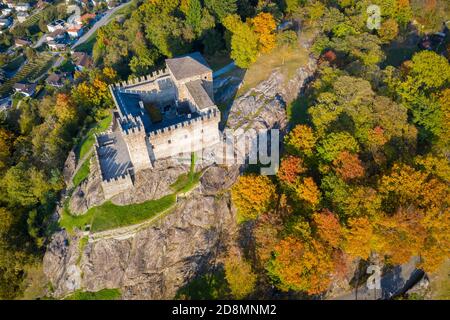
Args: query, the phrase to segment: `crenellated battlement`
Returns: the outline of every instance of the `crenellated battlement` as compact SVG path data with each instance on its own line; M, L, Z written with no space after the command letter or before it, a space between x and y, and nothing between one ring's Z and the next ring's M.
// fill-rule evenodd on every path
M129 178L131 181L131 175L128 171L127 173L121 175L110 179L102 179L102 183L107 184L114 184L124 182L128 180Z
M159 129L157 129L149 133L149 138L154 138L158 136L159 135L170 133L175 130L183 128L188 128L200 123L206 123L212 120L217 120L218 116L220 119L220 113L217 108L210 113L206 114L190 119L181 122L176 124L172 125Z
M170 76L168 68L164 68L151 73L151 74L131 79L124 81L119 82L111 85L112 88L120 88L125 89L131 86L141 85L142 84L155 81L161 78Z
M140 116L133 116L129 114L128 113L125 117L119 118L118 117L117 122L122 133L127 136L135 134L143 135L142 134L146 135L145 134L145 129L143 123L143 122Z

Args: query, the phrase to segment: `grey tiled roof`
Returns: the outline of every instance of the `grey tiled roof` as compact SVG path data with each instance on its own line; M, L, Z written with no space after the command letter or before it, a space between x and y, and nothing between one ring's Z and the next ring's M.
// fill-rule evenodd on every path
M207 72L212 72L212 71L203 57L198 51L188 55L170 59L166 59L166 64L176 79L179 80L206 73Z
M213 106L214 106L214 103L204 88L201 80L197 80L186 83L186 86L195 103L200 110L206 108Z

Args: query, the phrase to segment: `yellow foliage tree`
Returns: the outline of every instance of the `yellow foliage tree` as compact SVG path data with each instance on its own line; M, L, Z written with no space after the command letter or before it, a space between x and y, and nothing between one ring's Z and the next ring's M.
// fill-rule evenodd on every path
M252 270L250 263L249 263L242 258L240 252L236 249L231 250L228 256L224 261L225 277L227 281L232 294L236 299L242 299L249 295L254 289L256 281L256 274Z
M275 193L275 186L267 176L253 175L245 175L240 177L238 181L233 187L231 192L233 201L238 209L238 221L244 221L254 219L258 217L262 213L268 209L270 204L274 197Z
M372 249L373 231L373 227L371 222L365 216L360 218L356 218L350 219L348 223L348 227L345 232L345 240L344 251L349 255L355 258L367 259L370 254Z
M319 188L311 177L307 177L302 180L303 179L298 179L296 184L295 189L296 194L299 199L304 201L311 205L313 207L314 207L319 204L321 195Z
M276 41L276 37L274 32L276 28L276 23L273 17L270 13L261 12L255 17L250 20L250 23L254 31L258 36L258 51L263 53L270 52L275 46Z

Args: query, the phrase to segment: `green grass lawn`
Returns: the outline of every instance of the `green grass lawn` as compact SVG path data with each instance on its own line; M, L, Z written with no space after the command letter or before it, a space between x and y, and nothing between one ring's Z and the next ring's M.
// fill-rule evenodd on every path
M73 293L65 298L64 300L117 300L121 298L121 293L119 289L102 289L102 290L95 292L82 291L80 290Z
M194 152L191 156L191 161L190 170L188 173L180 175L177 179L170 187L177 193L184 193L190 191L194 186L198 184L202 173L201 171L197 172L195 172L195 167L196 157Z
M90 159L86 159L77 172L74 176L72 180L74 187L76 187L88 177L90 172Z
M91 149L95 142L95 139L94 134L96 133L100 133L106 130L109 126L112 120L112 114L108 114L108 116L103 119L90 129L82 141L80 142L75 151L77 159L82 159Z
M120 206L108 201L99 206L90 208L86 213L77 216L72 215L68 207L68 202L65 204L60 222L60 226L65 228L70 233L76 228L84 231L89 224L91 232L97 232L138 224L147 220L155 217L161 213L166 211L176 204L177 193L186 193L199 183L202 172L195 172L195 167L196 157L194 152L191 156L191 163L189 172L181 175L178 178L171 186L174 193L170 194L159 199L146 201L142 203ZM80 173L81 178L77 178L77 182L83 177L83 173L79 172L85 169L81 167L74 178L75 185L75 177Z
M279 68L280 72L284 75L286 80L289 80L294 74L297 69L308 62L308 54L307 50L300 46L297 46L293 48L276 48L270 52L259 56L256 62L249 67L246 71L241 88L237 91L237 97L241 96L250 89L255 87L260 83L268 78L275 68Z
M59 224L70 232L77 228L84 231L86 225L90 224L92 233L137 224L154 217L158 214L172 207L176 202L176 194L171 194L159 199L146 201L146 202L121 206L116 205L109 201L99 206L91 208L85 214L77 216L71 215L66 204L62 217Z

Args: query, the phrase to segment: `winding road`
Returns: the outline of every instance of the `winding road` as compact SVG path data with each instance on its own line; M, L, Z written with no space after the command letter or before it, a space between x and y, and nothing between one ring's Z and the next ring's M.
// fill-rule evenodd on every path
M85 42L101 27L107 24L110 20L112 16L113 15L119 10L132 3L129 1L109 10L105 12L101 19L96 22L89 31L79 38L77 42L76 42L72 45L72 49L74 49L78 46Z

